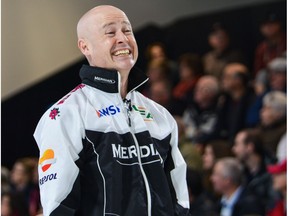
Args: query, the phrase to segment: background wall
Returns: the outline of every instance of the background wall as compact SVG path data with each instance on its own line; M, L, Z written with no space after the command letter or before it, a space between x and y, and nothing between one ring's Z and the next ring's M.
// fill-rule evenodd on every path
M166 25L179 18L187 16L194 16L207 13L252 5L259 3L274 2L278 0L243 0L239 1L223 0L147 0L104 0L17 0L1 0L2 30L2 81L1 86L2 90L1 99L2 101L20 92L24 89L34 84L65 67L78 60L82 57L76 45L76 36L75 27L81 15L94 6L102 4L111 4L119 7L125 11L129 17L136 31L149 23L154 23L158 25Z

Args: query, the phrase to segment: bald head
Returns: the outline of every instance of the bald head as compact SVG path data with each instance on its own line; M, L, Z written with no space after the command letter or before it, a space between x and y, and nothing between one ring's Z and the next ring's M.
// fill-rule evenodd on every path
M90 65L104 68L116 70L123 75L127 76L137 60L138 54L138 49L136 41L133 34L132 27L125 13L121 10L113 6L107 5L102 5L93 8L83 15L79 21L77 26L78 44L79 49L86 57Z
M125 13L121 10L120 9L110 5L101 5L93 8L84 14L80 19L77 25L77 33L78 39L81 38L86 38L91 30L91 26L94 26L95 24L98 20L101 21L104 17L106 15L110 16L110 14L118 14L126 17L128 22L129 22L127 17Z

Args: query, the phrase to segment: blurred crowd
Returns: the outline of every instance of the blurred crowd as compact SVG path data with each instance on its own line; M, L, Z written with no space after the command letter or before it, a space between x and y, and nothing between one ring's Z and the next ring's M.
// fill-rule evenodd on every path
M258 28L264 39L255 45L254 59L248 59L241 51L230 48L237 46L232 46L229 32L223 23L214 23L207 38L211 50L203 55L196 53L184 53L177 59L170 59L166 51L168 47L159 41L148 45L146 52L147 62L146 72L149 78L148 83L142 92L146 96L166 107L175 118L178 124L179 136L179 148L188 166L187 179L190 194L191 214L200 216L227 215L275 215L279 216L286 215L286 151L287 144L286 129L286 35L276 14L270 13ZM253 66L246 64L253 61Z
M211 27L211 31L207 38L212 50L201 56L196 53L184 53L177 59L169 59L163 43L157 42L150 44L147 48L146 55L148 63L145 70L150 79L141 93L167 108L177 121L179 133L179 148L188 166L187 175L187 181L190 197L191 215L202 216L225 215L256 215L279 216L286 215L286 149L287 145L286 126L286 34L282 29L281 23L276 14L269 14L268 18L258 27L264 39L256 47L253 67L247 65L247 59L240 51L231 49L229 32L222 23L216 23ZM1 170L1 216L35 216L41 212L37 172L38 158L22 158L16 161L11 171L3 166Z

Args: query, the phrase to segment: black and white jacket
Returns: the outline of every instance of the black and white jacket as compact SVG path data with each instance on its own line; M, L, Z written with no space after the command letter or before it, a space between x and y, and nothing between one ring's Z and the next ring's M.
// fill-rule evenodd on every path
M166 109L140 94L136 89L147 81L147 77L134 69L129 73L127 97L123 100L120 95L120 74L116 71L84 65L80 71L82 83L51 107L42 117L36 129L34 136L40 149L39 170L39 183L41 195L41 201L44 211L44 216L52 215L67 216L73 215L82 216L165 216L188 215L189 201L186 180L186 165L177 147L178 138L176 122Z

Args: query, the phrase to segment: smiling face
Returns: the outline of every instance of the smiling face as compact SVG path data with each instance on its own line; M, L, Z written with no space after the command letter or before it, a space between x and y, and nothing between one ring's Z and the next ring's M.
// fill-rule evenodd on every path
M77 27L78 39L78 46L83 54L85 55L90 65L110 69L115 69L121 73L129 72L130 70L136 62L138 55L138 48L133 34L132 27L127 17L124 12L112 6L98 6L86 13L80 20Z

